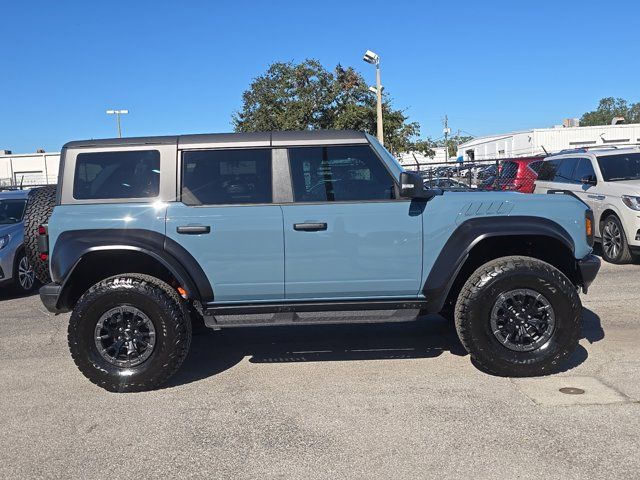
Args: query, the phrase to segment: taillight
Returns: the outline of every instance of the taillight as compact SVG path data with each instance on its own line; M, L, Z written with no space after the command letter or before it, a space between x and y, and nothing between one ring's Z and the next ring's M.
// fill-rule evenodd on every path
M38 228L38 235L37 240L38 252L40 260L44 262L48 260L49 249L48 240L48 230L46 225L40 225Z

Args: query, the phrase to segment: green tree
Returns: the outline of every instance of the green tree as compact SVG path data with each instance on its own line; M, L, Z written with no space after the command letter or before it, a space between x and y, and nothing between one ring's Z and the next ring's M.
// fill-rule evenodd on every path
M585 113L580 119L580 126L610 125L614 117L624 117L627 123L640 123L640 103L628 104L627 100L621 98L607 97L601 99L596 110Z
M266 72L253 80L248 90L242 94L242 109L234 114L232 120L236 132L288 130L341 129L354 129L376 134L376 96L369 91L364 78L352 68L339 65L331 72L324 68L319 61L311 59L298 64L291 62L277 62L270 65ZM405 111L392 108L390 97L385 93L383 97L383 121L385 146L393 152L411 150L414 145L426 148L424 144L417 142L420 131L418 122L409 122Z

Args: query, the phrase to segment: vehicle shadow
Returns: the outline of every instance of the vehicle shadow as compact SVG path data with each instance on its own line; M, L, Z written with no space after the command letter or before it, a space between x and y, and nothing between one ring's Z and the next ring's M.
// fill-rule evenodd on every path
M428 315L415 321L392 323L325 325L276 326L231 329L204 332L193 337L190 353L181 369L168 383L167 388L199 380L222 372L234 366L246 357L253 363L314 362L430 358L438 357L444 351L461 356L468 354L458 339L453 324L437 315Z
M7 300L17 299L30 297L38 294L39 287L39 283L32 291L26 293L22 292L17 292L12 286L0 287L0 301Z
M594 243L593 250L593 254L594 254L601 258L602 262L606 262L602 256L602 245L599 243ZM640 256L637 257L631 261L631 264L638 265L640 265Z
M228 329L215 332L210 330L194 335L190 352L181 369L164 387L169 388L194 382L223 372L233 367L247 357L251 363L327 362L336 361L434 358L447 351L456 356L466 356L467 352L459 341L453 323L437 315L428 315L411 322L337 325L274 326ZM583 324L581 337L592 343L603 340L604 334L598 315L585 307L583 311ZM564 363L561 370L563 372L576 368L588 358L588 351L581 344Z

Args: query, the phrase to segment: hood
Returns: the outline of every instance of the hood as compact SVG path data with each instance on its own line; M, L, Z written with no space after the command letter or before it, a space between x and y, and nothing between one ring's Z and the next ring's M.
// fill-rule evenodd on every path
M624 181L615 181L607 182L605 187L602 189L606 191L598 193L617 195L617 196L626 195L640 196L640 180L626 180ZM595 189L598 190L598 185L596 185Z
M17 233L23 234L24 226L23 222L19 222L17 223L5 225L0 225L0 236L3 236L9 234L13 236Z

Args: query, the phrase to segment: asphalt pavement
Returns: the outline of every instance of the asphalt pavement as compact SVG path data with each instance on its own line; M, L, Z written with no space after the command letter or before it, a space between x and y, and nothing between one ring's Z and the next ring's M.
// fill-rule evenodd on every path
M524 478L638 478L640 474L640 265L617 266L604 264L588 295L582 295L584 310L583 340L558 375L533 379L509 379L490 376L475 369L458 340L452 325L435 315L410 323L338 326L268 327L203 333L194 337L191 353L177 375L161 390L132 394L111 394L86 381L72 362L66 344L67 315L54 316L45 311L37 296L15 298L5 294L0 300L0 478L292 478L354 478Z

